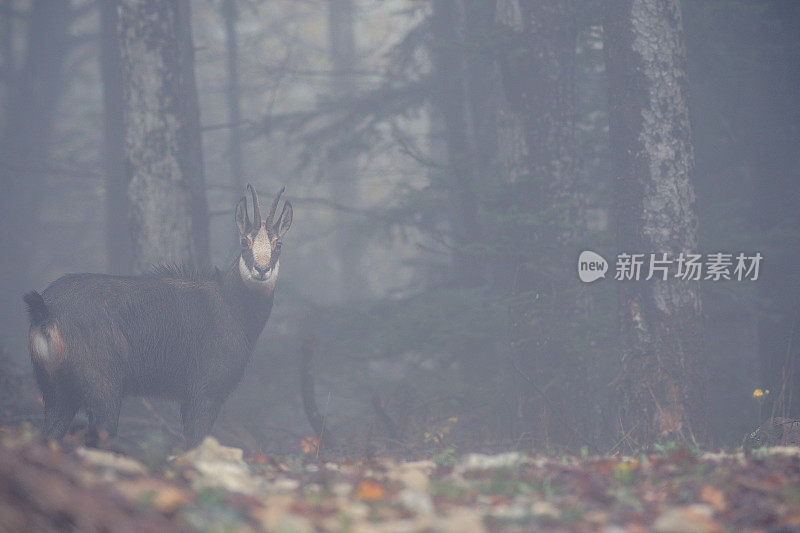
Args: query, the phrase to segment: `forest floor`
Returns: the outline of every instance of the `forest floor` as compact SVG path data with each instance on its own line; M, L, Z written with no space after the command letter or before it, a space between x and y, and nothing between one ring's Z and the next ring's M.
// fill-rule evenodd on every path
M170 458L154 443L135 459L99 450L48 442L24 424L15 428L0 428L0 531L61 531L71 528L82 531L193 531L531 531L800 531L800 447L773 447L741 452L700 452L669 445L643 456L545 456L512 452L493 455L442 453L427 458L376 458L362 461L321 458L307 441L306 453L283 456L256 455L248 458L240 449L221 446L212 437L190 452Z

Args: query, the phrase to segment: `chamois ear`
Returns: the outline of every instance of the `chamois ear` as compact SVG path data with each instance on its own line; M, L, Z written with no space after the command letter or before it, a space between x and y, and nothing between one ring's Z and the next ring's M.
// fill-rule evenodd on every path
M290 202L286 201L284 205L283 209L279 218L275 225L275 232L280 238L284 235L289 228L292 222L293 212L292 206Z
M246 197L243 196L237 204L235 212L235 221L240 234L243 236L249 232L251 224L249 218L247 211L247 202Z

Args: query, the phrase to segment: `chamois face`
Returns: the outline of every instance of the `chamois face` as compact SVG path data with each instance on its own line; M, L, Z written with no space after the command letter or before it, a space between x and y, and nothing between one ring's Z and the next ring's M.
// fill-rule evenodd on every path
M260 207L257 196L252 186L247 184L252 197L254 216L254 221L250 221L247 210L247 196L242 197L236 208L235 219L240 235L242 248L239 260L239 269L242 280L249 288L270 293L276 284L279 267L279 257L281 249L281 239L291 224L292 218L292 205L287 201L284 205L283 210L277 220L273 223L274 216L283 188L279 192L272 204L267 220L261 221Z

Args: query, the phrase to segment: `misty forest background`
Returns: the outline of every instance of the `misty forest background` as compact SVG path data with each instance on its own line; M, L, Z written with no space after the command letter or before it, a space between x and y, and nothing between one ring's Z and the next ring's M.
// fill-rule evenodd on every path
M329 436L346 449L421 452L444 448L624 451L663 440L734 446L770 415L799 416L798 317L800 297L800 3L756 0L660 1L574 1L393 1L183 0L176 2L11 0L0 3L0 332L4 355L0 384L16 401L0 406L0 421L38 423L40 412L27 355L27 328L21 295L69 272L133 273L159 261L228 266L238 248L232 209L249 181L267 201L284 183L296 214L284 244L275 308L240 387L224 406L213 432L228 444L273 451L296 450L303 436L312 434L302 403L313 395ZM759 281L621 282L608 278L584 286L576 274L577 255L588 248L613 261L618 252L759 252L764 256ZM177 438L177 409L165 402L128 399L119 425L122 438L153 431ZM159 72L163 80L148 82L143 72ZM756 400L755 388L771 390Z

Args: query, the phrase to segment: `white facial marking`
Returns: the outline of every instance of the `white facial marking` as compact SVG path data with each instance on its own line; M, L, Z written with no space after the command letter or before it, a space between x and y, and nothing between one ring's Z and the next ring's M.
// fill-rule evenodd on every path
M279 266L279 260L275 262L274 268L267 272L264 280L255 277L252 271L247 266L243 258L240 257L239 266L240 275L242 280L248 288L264 292L271 292L274 288L277 281Z
M31 334L31 349L39 360L47 360L50 356L49 344L46 337L39 331L37 331Z
M271 247L267 233L263 226L261 227L255 238L252 247L252 251L255 263L258 265L267 265L270 263L271 255Z

